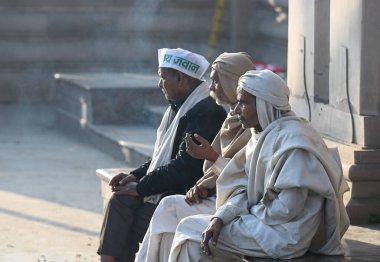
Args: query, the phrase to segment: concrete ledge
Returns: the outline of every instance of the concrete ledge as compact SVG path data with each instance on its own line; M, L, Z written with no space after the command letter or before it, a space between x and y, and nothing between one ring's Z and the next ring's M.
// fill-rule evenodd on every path
M167 104L161 91L157 86L157 75L148 75L117 73L105 73L103 74L77 74L73 75L63 74L56 74L55 78L57 82L56 95L57 107L63 111L69 112L80 121L93 124L149 124L149 117L142 118L142 113L147 105L154 106L162 106Z
M110 180L115 176L120 173L124 173L128 174L129 172L133 170L133 168L129 168L128 167L124 168L106 169L97 169L96 171L96 175L100 178L101 186L101 193L103 200L103 208L105 208L109 200L113 193L112 192L109 185Z

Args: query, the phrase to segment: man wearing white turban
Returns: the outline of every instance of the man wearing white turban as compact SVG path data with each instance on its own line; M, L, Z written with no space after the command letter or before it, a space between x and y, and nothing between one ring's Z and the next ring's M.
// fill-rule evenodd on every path
M204 176L188 191L186 197L182 195L176 195L165 197L160 203L155 211L146 234L135 261L142 262L167 261L175 230L180 220L187 216L198 214L213 214L215 211L215 194L216 180L218 175L232 157L242 148L247 144L251 136L250 130L242 128L237 115L232 112L237 103L237 93L236 91L239 77L243 75L247 71L255 69L252 57L243 51L238 53L223 53L215 59L212 65L211 78L212 82L210 86L211 96L216 100L217 104L224 105L228 105L230 109L229 113L220 130L211 145L202 137L198 134L194 135L195 139L199 141L199 145L194 142L190 135L186 136L187 152L194 158L205 160L203 167Z
M227 165L218 178L217 189L216 211L214 215L198 215L184 218L177 227L168 261L231 261L249 257L258 257L288 259L301 256L308 251L329 255L343 255L341 240L350 223L343 202L343 193L349 189L342 175L342 169L337 151L328 149L320 135L304 120L295 116L288 102L289 90L281 78L267 69L262 71L249 71L239 79L238 92L238 104L235 110L244 128L251 128L252 136L247 146L238 152Z

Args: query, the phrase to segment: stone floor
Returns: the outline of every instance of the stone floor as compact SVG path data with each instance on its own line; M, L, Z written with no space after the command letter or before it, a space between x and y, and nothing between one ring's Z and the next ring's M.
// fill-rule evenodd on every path
M98 233L102 217L102 204L99 180L95 175L96 168L126 167L124 163L116 160L72 136L63 132L55 127L50 108L46 106L26 105L0 105L0 245L0 262L27 261L66 262L98 261L96 250L98 242ZM308 256L293 261L326 261L330 262L353 261L380 261L380 224L370 225L350 226L344 237L343 243L346 248L345 257ZM274 261L270 259L255 259L251 261Z
M356 261L354 262L367 261L376 262L380 261L380 224L366 225L355 226L351 225L346 233L343 238L343 245L345 249L345 256L322 256L318 255L308 254L300 258L290 260L290 261L301 262L316 262L320 261L325 262L341 262ZM250 262L266 262L279 261L281 260L265 259L251 259Z
M113 167L123 167L125 164L65 133L54 127L53 116L49 107L42 106L12 105L0 105L0 241L0 261L24 262L35 261L61 262L82 261L98 261L96 250L98 243L98 233L102 218L102 203L99 180L95 175L96 168Z

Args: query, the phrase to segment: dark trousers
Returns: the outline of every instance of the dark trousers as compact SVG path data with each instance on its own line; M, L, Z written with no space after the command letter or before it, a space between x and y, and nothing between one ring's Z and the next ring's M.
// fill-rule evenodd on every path
M139 248L139 243L142 242L144 236L148 228L152 216L157 205L149 203L144 203L141 198L121 195L113 195L110 200L106 209L100 235L100 245L98 249L98 254L109 255L115 257L119 261L127 262L134 261L135 255Z

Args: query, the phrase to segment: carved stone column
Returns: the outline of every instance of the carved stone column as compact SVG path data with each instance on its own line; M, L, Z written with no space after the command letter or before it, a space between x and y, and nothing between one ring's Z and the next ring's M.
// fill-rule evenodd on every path
M324 135L328 144L338 146L344 169L344 174L351 186L351 198L346 206L353 224L373 222L380 219L380 118L379 113L380 107L380 17L380 3L375 0L315 0L311 1L291 0L289 4L289 19L288 84L291 90L291 103L297 114L310 120L312 125Z

